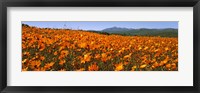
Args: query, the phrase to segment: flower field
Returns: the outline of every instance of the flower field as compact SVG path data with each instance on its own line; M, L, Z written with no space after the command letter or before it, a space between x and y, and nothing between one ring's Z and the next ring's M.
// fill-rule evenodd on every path
M178 71L178 38L160 37L135 36L108 35L105 35L92 32L79 30L61 29L40 28L34 27L30 27L22 26L22 71Z

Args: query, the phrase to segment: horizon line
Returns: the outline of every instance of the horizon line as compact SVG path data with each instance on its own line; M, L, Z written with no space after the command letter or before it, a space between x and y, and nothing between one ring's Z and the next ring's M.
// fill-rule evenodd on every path
M124 27L114 26L110 26L112 27L105 28L101 30L94 30L95 31L101 31L105 29L112 28L119 28L132 29L179 29L177 28L170 27L162 28L149 28L145 27L139 28L130 28ZM30 25L23 23L22 22L22 26L24 24L30 26L30 27L43 28L57 29L65 29L78 30L87 30L85 29L81 29L79 28L75 29L77 28L72 28L58 27L42 27ZM88 30L92 30L94 29L86 29Z

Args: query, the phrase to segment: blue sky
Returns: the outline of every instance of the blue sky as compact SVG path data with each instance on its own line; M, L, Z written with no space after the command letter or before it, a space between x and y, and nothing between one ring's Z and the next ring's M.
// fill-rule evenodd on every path
M75 29L92 30L102 30L106 28L114 27L118 27L133 28L137 29L140 28L159 28L157 29L164 28L178 28L178 21L161 21L163 22L157 21L152 22L144 21L137 22L135 21L25 21L21 23L27 24L31 26L34 26L44 28L64 28Z

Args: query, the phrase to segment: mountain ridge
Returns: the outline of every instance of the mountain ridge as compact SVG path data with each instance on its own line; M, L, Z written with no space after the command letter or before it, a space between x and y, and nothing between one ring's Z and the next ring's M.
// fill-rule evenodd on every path
M105 28L105 29L99 31L107 31L114 30L112 31L116 30L115 31L128 30L140 30L138 29L143 30L164 30L169 29L167 30L171 29L169 30L175 30L176 29L177 31L177 28L132 28L118 27L114 26L114 27Z
M138 29L132 28L116 27L109 27L111 28L106 28L102 30L100 30L100 32L112 34L116 34L123 35L128 36L126 35L131 36L136 36L134 35L143 36L154 36L169 37L178 37L178 29L174 28L136 28Z

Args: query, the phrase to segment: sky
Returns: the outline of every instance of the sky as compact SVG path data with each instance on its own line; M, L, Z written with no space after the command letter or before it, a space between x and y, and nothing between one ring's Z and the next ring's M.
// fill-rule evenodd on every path
M42 28L63 28L74 29L91 30L102 30L106 28L114 27L131 28L137 29L142 28L154 28L158 29L167 28L178 28L178 21L153 21L155 22L142 21L138 22L134 21L24 21L21 23L26 24L28 24L30 26L34 26Z

